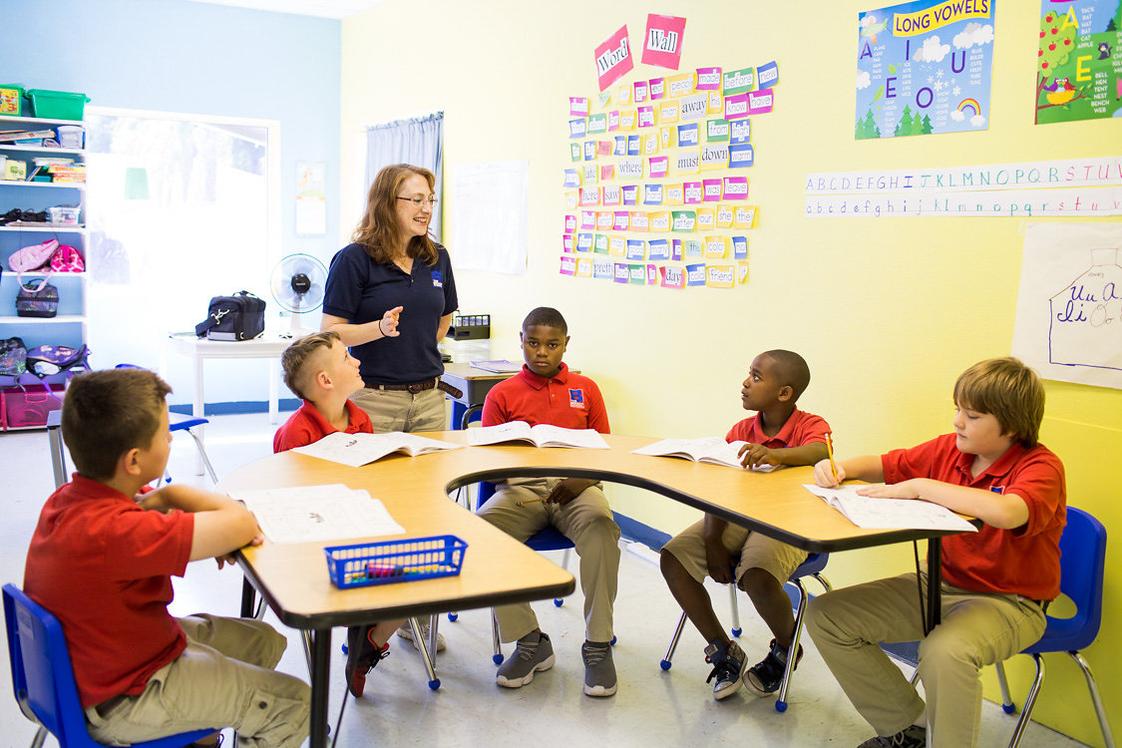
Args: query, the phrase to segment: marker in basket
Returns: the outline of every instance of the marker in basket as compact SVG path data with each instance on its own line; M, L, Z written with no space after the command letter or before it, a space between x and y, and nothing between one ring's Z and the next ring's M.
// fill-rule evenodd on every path
M405 572L404 568L399 565L390 566L377 564L373 562L369 562L366 567L366 574L368 578L380 578L402 576Z
M828 432L825 436L829 462L833 478L836 484L838 481L838 476L832 443L832 434Z

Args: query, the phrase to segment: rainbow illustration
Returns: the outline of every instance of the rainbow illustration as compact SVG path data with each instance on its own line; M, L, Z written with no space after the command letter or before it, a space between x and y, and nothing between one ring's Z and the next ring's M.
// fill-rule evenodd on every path
M972 117L981 114L981 107L978 101L973 98L965 98L958 105L957 110L966 114L967 110L971 110L968 115Z

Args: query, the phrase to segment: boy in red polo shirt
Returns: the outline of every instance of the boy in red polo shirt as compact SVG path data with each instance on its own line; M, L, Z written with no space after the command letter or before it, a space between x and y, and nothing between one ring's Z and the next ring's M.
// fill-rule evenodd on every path
M277 431L274 437L274 453L280 452L314 443L332 433L373 433L372 423L367 413L348 398L364 388L364 384L359 372L359 362L349 352L338 333L330 330L307 335L295 341L284 351L281 362L286 386L303 399L303 403ZM401 620L364 626L348 626L348 657L344 672L349 692L357 698L363 695L368 673L389 653L388 638L405 622Z
M574 542L580 561L580 579L585 600L586 640L581 648L585 667L584 693L590 696L611 696L618 690L610 646L620 552L618 544L620 532L604 494L596 481L572 478L514 479L499 485L496 494L477 511L480 516L522 542L550 524ZM486 398L482 415L483 427L518 421L609 433L609 421L599 389L591 379L569 371L562 358L569 341L566 321L556 309L542 307L532 310L524 320L520 335L525 363L521 373L492 387ZM551 669L555 660L550 637L541 631L529 603L497 607L495 611L503 642L517 641L515 651L500 665L496 678L498 685L515 689L531 682L536 672Z
M719 701L733 695L743 682L759 695L769 695L779 690L796 627L791 607L783 586L794 570L808 558L806 552L708 514L701 520L670 540L662 549L660 564L670 591L707 642L705 658L714 667L706 682L713 681L713 697ZM830 428L823 418L797 409L796 401L810 383L810 370L805 360L795 352L774 349L757 355L741 388L742 407L758 413L733 425L725 440L749 442L740 451L743 467L811 465L827 456L826 435ZM706 575L721 583L736 583L749 597L774 636L765 659L748 670L746 654L728 636L716 616L703 583Z
M916 598L925 594L927 575L911 573L842 589L817 598L809 607L807 624L820 653L856 708L878 734L861 745L921 748L930 736L933 747L976 745L981 701L980 667L1005 660L1040 639L1046 627L1045 608L1060 593L1060 537L1066 522L1065 477L1061 460L1037 440L1046 398L1038 376L1016 358L982 360L963 373L954 386L954 431L912 448L838 461L836 480L827 460L815 466L815 481L829 488L848 478L887 483L860 491L867 496L927 500L983 521L980 531L942 538L942 624L925 636ZM877 643L920 640L918 673L925 689L926 705Z
M171 575L183 576L188 561L216 557L220 567L237 548L262 542L255 518L242 505L220 495L177 483L145 493L146 483L163 476L171 445L165 397L171 389L153 372L137 369L120 369L81 374L69 385L62 413L62 434L78 471L45 502L28 551L24 585L28 595L59 618L68 644L79 696L93 738L102 743L131 744L191 730L232 726L247 745L295 748L307 737L310 693L306 683L274 670L288 642L268 625L257 621L200 614L176 620L165 607L173 598Z

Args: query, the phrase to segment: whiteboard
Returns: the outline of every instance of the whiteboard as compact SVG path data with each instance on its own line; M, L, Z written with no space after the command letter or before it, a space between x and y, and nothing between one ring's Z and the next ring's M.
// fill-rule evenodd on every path
M509 274L524 274L527 262L528 161L503 161L456 165L453 173L451 199L451 240L448 246L453 265L457 269L479 270Z
M1122 225L1115 223L1056 223L1030 225L1026 230L1022 270L1012 351L1045 378L1122 389Z

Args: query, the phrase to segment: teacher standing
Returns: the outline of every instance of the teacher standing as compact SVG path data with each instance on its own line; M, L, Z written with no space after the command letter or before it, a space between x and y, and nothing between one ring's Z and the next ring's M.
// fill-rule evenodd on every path
M445 430L447 424L441 378L444 370L437 344L446 335L458 303L448 250L430 238L428 231L437 200L434 194L435 178L430 170L403 163L382 168L370 188L365 213L353 236L353 242L338 252L331 262L326 285L321 329L337 332L359 362L365 389L352 396L355 403L369 414L376 432Z

